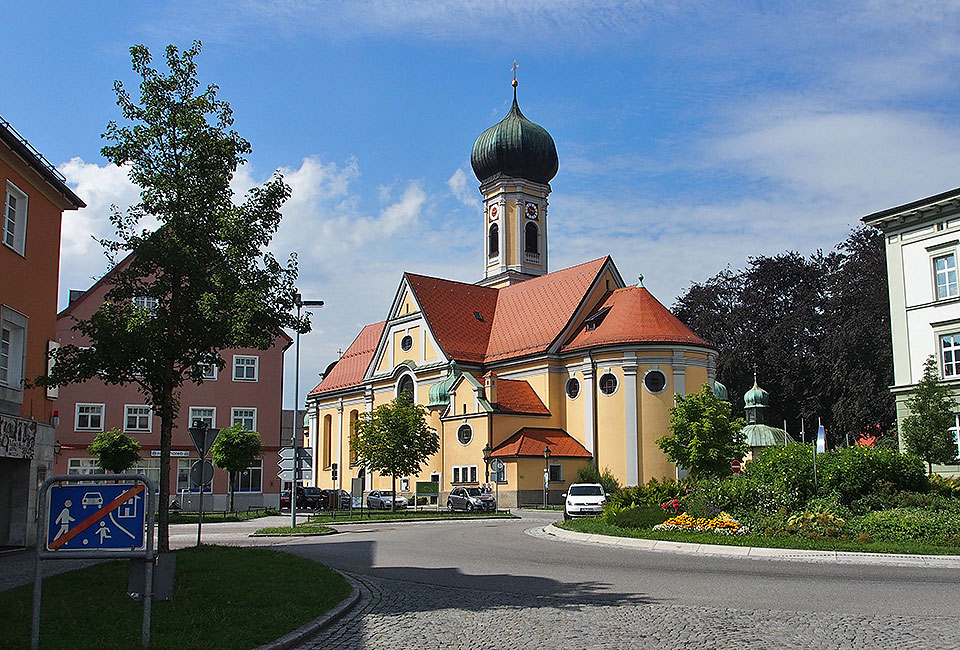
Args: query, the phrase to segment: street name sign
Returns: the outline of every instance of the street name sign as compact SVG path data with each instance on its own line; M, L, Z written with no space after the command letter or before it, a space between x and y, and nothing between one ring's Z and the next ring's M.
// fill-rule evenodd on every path
M145 510L146 493L144 484L95 485L64 485L51 487L49 494L48 520L46 548L52 551L60 549L69 550L137 549L145 547Z

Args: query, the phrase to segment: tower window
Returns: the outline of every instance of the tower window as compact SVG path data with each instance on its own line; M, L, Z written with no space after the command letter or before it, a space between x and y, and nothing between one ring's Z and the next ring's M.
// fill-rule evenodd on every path
M499 256L499 229L497 224L492 224L489 229L488 234L488 256L492 258Z
M397 387L397 396L408 403L415 403L414 394L414 383L412 377L405 373L398 382Z
M537 226L533 223L528 223L525 228L525 252L530 253L539 253L539 234Z

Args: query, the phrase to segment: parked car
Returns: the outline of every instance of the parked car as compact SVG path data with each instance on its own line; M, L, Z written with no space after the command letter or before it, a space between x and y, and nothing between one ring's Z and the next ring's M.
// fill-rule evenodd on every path
M562 495L565 500L564 515L565 520L576 517L597 516L601 514L606 503L606 497L603 488L600 484L584 484L571 484L566 492Z
M447 507L450 512L457 510L468 511L482 510L491 511L496 511L497 507L496 500L492 494L483 491L479 488L473 487L457 487L452 490L448 497Z
M297 487L297 509L315 508L316 499L316 495L308 495L308 491L318 490L318 488L311 488ZM282 490L280 496L280 509L290 509L290 490Z
M367 497L367 507L371 509L391 509L391 502L395 503L396 509L407 508L407 499L399 495L395 496L391 490L376 490L369 493Z
M329 490L324 490L323 502L325 507L329 508L331 496L336 499L336 503L335 507L339 509L349 509L351 505L351 494L345 490L339 490L331 489Z
M298 497L298 508L320 509L326 507L326 503L324 499L326 491L320 488L314 487L303 487L298 490L298 495L302 489L302 501Z

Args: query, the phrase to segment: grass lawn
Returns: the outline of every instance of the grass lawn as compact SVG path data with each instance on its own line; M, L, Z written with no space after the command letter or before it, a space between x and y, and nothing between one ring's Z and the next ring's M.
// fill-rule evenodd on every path
M212 523L217 522L234 522L245 521L262 517L281 514L278 510L272 509L259 510L236 512L225 512L221 511L213 512L204 512L203 521ZM175 511L171 511L169 515L169 524L197 523L199 518L199 512Z
M395 513L388 510L365 510L362 519L358 511L354 511L353 518L345 512L334 517L327 515L320 515L310 516L309 523L340 523L352 521L403 520L415 519L460 518L466 517L473 518L479 517L496 518L504 518L515 519L516 515L506 513L456 512L438 511L433 510L427 511L400 510Z
M871 542L865 543L849 540L817 540L788 536L769 537L761 535L732 536L706 532L657 531L647 528L623 528L609 524L599 518L584 518L554 524L564 529L583 533L668 541L737 546L858 552L875 553L941 555L960 555L960 548L953 546L938 546L915 543Z
M270 527L258 529L254 534L271 534L288 535L319 534L334 533L334 529L321 525L310 523L300 524L295 529L288 526L282 527Z
M153 603L151 648L187 650L191 649L246 650L275 639L312 620L348 596L351 587L340 575L320 564L293 555L262 549L204 546L176 551L176 581L173 601ZM105 650L139 648L143 605L125 595L130 564L125 561L115 561L44 579L41 627L41 648L95 648ZM4 620L0 628L0 649L29 648L32 584L0 593L0 609Z

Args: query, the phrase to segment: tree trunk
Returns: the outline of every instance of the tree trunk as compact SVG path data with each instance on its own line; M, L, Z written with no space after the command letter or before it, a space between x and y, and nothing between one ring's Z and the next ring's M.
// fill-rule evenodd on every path
M161 418L159 495L157 505L158 512L157 527L158 531L157 550L161 553L169 552L169 514L168 510L170 491L169 479L170 471L170 457L174 416L174 409L172 381L166 381L161 395L160 418Z
M932 461L928 460L928 476L932 476L933 472L932 471Z
M392 482L391 486L393 487L391 491L392 495L391 502L391 512L394 513L396 512L396 475L391 473Z
M234 502L236 476L236 472L230 472L229 478L230 482L230 511L235 513Z

